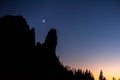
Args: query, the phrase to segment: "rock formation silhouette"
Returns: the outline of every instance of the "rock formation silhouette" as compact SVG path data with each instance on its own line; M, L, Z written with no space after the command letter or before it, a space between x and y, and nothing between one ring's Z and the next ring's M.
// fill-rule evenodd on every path
M16 16L6 15L8 16L3 16L5 17L0 18L0 53L1 53L0 55L1 59L0 57L1 68L0 73L4 76L5 76L4 78L8 76L9 76L8 78L9 80L9 77L20 79L20 78L23 79L21 78L28 75L25 74L31 74L32 66L31 67L32 61L31 62L32 58L32 54L34 53L32 53L35 46L35 36L34 29L30 29L25 20L22 16Z
M68 70L65 66L61 64L56 54L57 37L56 31L55 29L51 29L46 37L46 39L44 43L42 44L39 42L36 43L35 40L35 32L34 28L30 29L29 26L26 21L22 16L17 16L5 15L7 16L0 17L0 57L0 61L1 67L0 72L2 77L0 77L1 80L41 80L41 79L46 80L94 80L94 78L91 74L90 72L86 72L86 74L85 74L82 72L76 71L74 74L72 70ZM77 77L80 76L82 77Z

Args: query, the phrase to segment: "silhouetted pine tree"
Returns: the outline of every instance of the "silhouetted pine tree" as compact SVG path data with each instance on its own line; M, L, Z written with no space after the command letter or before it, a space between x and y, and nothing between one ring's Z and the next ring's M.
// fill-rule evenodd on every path
M102 69L100 72L99 79L100 80L106 80L106 79L103 75Z

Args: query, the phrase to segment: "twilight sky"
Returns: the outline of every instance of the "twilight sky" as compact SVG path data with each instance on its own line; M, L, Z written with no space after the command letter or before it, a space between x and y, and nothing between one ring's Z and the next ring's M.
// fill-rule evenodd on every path
M48 31L52 28L53 28L57 29L58 41L58 43L56 53L60 57L60 61L64 63L63 64L72 66L73 68L90 69L97 80L100 70L103 70L104 75L107 79L112 80L112 77L119 78L120 78L120 1L118 0L1 0L0 3L0 17L1 17L8 14L15 15L23 15L23 16L27 21L31 28L33 27L35 28L36 36L36 40L41 42L42 43L43 43Z

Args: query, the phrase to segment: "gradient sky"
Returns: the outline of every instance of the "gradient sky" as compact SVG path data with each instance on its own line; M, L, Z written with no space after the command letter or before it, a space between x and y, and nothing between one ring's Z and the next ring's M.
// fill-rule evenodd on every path
M0 15L1 17L8 14L15 15L23 15L24 17L27 21L31 28L33 27L35 28L36 36L36 41L41 41L39 42L43 43L48 31L52 28L55 28L57 31L58 39L58 43L56 53L60 57L60 61L64 63L62 64L69 65L74 68L89 69L90 69L93 74L95 77L95 79L98 79L98 77L100 70L103 70L103 74L107 79L112 80L112 77L119 78L120 78L120 1L118 0L1 0L0 3ZM44 24L41 20L45 20Z

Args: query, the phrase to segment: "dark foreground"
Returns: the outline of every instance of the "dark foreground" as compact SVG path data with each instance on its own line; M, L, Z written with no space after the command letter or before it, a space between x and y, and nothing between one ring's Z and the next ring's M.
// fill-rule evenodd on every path
M25 19L21 16L16 16L6 15L8 16L1 17L0 20L0 62L1 66L0 71L0 80L94 80L94 78L90 71L86 70L84 73L82 70L73 71L67 68L69 68L70 67L63 66L60 62L58 58L55 53L55 51L57 43L57 38L56 31L55 29L51 29L46 37L46 39L44 43L42 44L39 42L36 43L35 37L35 33L34 28L30 29L29 25L27 24Z

